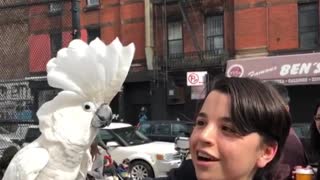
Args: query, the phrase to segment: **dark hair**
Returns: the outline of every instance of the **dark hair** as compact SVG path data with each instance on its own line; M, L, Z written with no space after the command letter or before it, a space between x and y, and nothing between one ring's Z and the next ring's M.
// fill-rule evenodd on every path
M313 120L315 119L313 119L310 127L310 134L311 142L311 146L314 152L318 152L320 155L320 134L316 126L316 122ZM315 107L314 114L313 112L313 117L316 115L317 111L320 106L320 101L318 101Z
M287 89L284 85L279 83L275 81L267 81L266 84L270 85L277 90L279 94L287 105L290 103L290 99L289 94Z
M229 95L231 99L231 118L240 135L246 135L255 132L262 136L264 142L269 144L274 143L278 143L278 150L273 160L268 163L264 168L257 170L254 179L260 179L272 170L280 158L282 150L289 132L291 121L290 116L282 99L275 88L265 84L258 80L249 78L238 78L233 77L229 78L221 78L214 83L212 89Z

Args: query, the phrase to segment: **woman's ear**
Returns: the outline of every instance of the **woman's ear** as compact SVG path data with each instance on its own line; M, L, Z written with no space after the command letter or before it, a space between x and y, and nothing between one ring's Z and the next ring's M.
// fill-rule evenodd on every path
M278 150L278 144L276 143L268 143L270 144L265 144L261 149L261 154L259 158L258 156L257 162L256 164L258 168L262 168L266 166L271 160L272 162L272 160L276 154Z

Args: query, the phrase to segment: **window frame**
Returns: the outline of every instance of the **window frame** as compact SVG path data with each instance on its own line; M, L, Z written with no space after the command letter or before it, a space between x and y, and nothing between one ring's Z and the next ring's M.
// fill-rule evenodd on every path
M214 51L219 50L217 51L219 54L222 53L225 48L225 44L224 27L224 14L222 13L212 13L214 14L209 14L205 16L205 21L204 19L205 25L205 47L206 51ZM212 19L215 17L220 17L222 21L221 28L221 34L217 34L207 35L209 34L208 30L209 32L208 18L212 18ZM216 38L217 38L220 37L222 38L222 48L216 48L214 44L215 37ZM213 39L209 41L213 41L213 48L208 46L209 40L209 39Z
M182 56L184 52L184 46L183 29L183 21L179 19L180 20L174 20L168 21L167 26L167 48L168 46L167 50L168 56ZM169 31L170 25L170 24L174 24L175 23L179 23L180 25L181 32L179 33L181 33L181 37L177 38L170 39L169 35L170 29ZM181 52L175 53L170 53L171 49L170 48L170 42L178 42L181 41Z
M63 10L64 5L63 1L57 1L55 2L50 2L48 5L48 11L50 15L61 15ZM58 9L56 9L52 8L55 6L57 7L54 7Z
M298 27L299 49L308 50L319 49L320 45L319 38L319 23L316 23L318 22L319 22L319 3L316 1L305 2L299 1L298 6ZM311 28L308 30L302 30L302 29L307 27L303 26L302 28L301 24L300 17L302 13L300 9L303 6L311 6L309 5L317 7L316 8L316 11L317 19L315 20L316 24L314 26L308 27ZM302 42L302 38L301 38L303 34L312 33L312 32L316 34L316 36L314 40L316 45L311 47L306 47L302 44L307 42ZM311 11L306 10L303 12L307 12L310 13ZM315 29L313 30L309 30L312 29L313 28ZM308 42L307 44L309 44Z
M99 6L100 4L100 0L86 0L87 6L88 7ZM93 3L90 1L95 1L98 3Z
M58 51L62 48L62 32L60 31L54 31L56 32L51 32L50 35L50 43L51 57L55 57L56 56Z
M101 28L99 27L88 27L87 30L86 28L88 37L87 42L89 43L98 37L100 40L101 38ZM94 34L96 33L99 35L92 37L93 33Z

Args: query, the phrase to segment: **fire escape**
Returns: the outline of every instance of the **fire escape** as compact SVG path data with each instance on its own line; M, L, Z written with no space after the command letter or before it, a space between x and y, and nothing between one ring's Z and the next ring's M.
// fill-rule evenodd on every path
M154 17L160 19L161 19L162 28L157 30L162 32L162 39L155 39L155 41L162 41L162 52L157 52L155 60L157 68L166 74L172 72L178 71L199 70L217 68L224 68L226 60L228 56L227 52L223 48L217 49L206 50L202 47L197 38L194 25L192 26L188 12L193 11L199 11L204 15L207 11L211 9L207 7L215 7L220 4L224 4L222 0L154 0L153 3L156 8L160 9L161 13L161 17ZM186 30L184 34L188 34L192 41L191 41L195 51L172 54L168 54L168 44L167 27L168 19L167 21L168 11L174 11L181 16L185 26Z

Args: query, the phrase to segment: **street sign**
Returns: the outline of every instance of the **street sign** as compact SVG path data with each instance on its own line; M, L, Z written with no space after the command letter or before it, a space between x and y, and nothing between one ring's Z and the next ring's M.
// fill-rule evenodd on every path
M187 86L201 86L205 85L206 81L206 79L207 71L197 71L193 72L187 72Z

